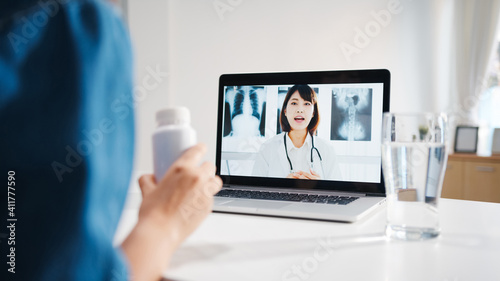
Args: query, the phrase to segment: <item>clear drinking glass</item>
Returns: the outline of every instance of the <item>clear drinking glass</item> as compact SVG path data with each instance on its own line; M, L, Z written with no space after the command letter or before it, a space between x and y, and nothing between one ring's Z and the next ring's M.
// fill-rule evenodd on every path
M439 225L438 204L445 172L447 160L447 149L446 116L443 114L425 113L405 114L385 113L383 118L382 153L382 162L387 198L387 222L386 233L388 237L403 240L420 240L437 237L440 231Z

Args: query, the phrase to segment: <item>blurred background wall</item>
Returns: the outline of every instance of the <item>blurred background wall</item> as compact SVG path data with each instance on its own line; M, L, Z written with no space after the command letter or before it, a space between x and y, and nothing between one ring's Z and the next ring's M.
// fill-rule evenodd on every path
M456 76L454 71L456 56L482 51L489 58L492 49L489 45L481 49L456 50L457 34L475 34L473 29L463 29L457 25L457 8L467 12L470 7L462 7L456 3L470 1L473 8L477 1L427 0L416 1L406 0L210 0L127 0L127 18L135 50L136 74L135 104L136 114L136 156L135 171L152 171L151 135L155 127L155 114L157 110L173 105L187 106L191 110L193 127L198 131L199 141L206 143L209 149L206 160L215 161L215 151L218 89L218 77L226 73L351 69L384 68L391 70L391 110L400 112L433 111L453 112L461 122L466 122L473 105L462 105L464 98L457 95ZM499 6L487 7L496 0L484 2L482 15ZM498 18L485 18L485 25L496 26ZM461 15L468 23L477 21L477 12L470 17ZM480 70L471 80L482 80ZM492 30L486 30L484 36L490 39ZM477 38L463 38L459 40L482 41Z

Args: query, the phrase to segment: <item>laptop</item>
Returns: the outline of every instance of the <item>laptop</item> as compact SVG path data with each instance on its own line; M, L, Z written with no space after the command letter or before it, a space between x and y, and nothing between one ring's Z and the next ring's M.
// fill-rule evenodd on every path
M223 189L215 196L213 211L218 212L260 215L333 221L356 222L385 203L385 190L381 165L381 129L383 112L389 112L390 72L384 69L366 70L347 70L300 72L228 74L221 75L219 85L218 118L216 158L217 173L223 180Z

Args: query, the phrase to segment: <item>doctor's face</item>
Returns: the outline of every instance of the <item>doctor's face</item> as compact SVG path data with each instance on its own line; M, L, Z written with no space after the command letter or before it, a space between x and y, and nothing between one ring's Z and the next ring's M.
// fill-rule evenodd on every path
M314 106L312 102L303 99L300 95L298 91L293 93L288 102L285 110L285 114L288 122L292 130L300 130L307 129L310 122L314 115Z

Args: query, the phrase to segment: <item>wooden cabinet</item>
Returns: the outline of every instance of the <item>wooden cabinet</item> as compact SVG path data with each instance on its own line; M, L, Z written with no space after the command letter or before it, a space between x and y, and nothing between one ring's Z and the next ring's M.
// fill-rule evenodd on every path
M500 156L482 157L476 155L464 154L450 154L448 160L448 164L443 185L442 196L444 198L461 199L500 203Z
M443 185L442 194L442 198L460 199L464 199L464 190L463 179L464 181L463 172L463 162L456 160L452 159L449 157L446 171Z
M490 202L500 202L500 162L499 164L484 162L466 162L464 169L464 198L470 200L474 200Z

